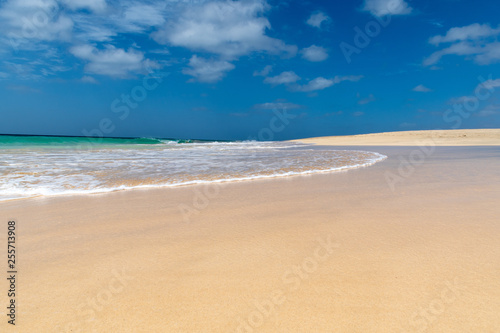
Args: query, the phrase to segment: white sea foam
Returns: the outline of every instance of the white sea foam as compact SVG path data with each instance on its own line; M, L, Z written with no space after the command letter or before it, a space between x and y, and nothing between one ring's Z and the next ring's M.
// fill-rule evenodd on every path
M76 149L75 147L43 147L0 150L0 201L38 196L97 193L138 188L142 188L236 181L310 174L339 171L368 166L387 158L376 152L317 149L307 145L284 142L216 142L178 143L174 141L163 141L163 144L148 145L124 145L97 147L91 150Z

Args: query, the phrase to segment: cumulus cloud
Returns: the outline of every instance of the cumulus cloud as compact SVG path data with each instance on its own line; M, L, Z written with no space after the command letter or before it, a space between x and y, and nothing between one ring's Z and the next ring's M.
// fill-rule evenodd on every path
M390 15L406 15L411 13L413 9L408 4L408 3L403 0L365 0L364 7L363 5L363 10L369 12L373 15L379 17Z
M326 89L334 84L334 80L328 79L322 77L318 77L310 81L306 84L295 87L295 90L305 92L311 92L313 91Z
M325 89L341 82L346 81L356 81L360 80L364 76L336 76L330 79L322 77L318 77L311 80L304 84L298 84L298 81L303 80L295 72L291 71L287 71L273 77L267 77L264 81L264 83L275 85L286 85L291 91L304 92L311 92Z
M95 12L101 12L105 10L106 6L106 1L104 0L59 0L62 4L66 6L72 10L84 9L88 9Z
M457 97L451 98L447 103L452 105L455 104L463 104L471 102L475 103L477 100L475 97L471 96L459 96L461 97Z
M275 54L295 55L298 47L285 44L283 41L267 36L266 30L272 28L267 18L263 17L263 13L267 10L268 6L264 0L247 0L245 1L212 1L196 7L189 7L177 17L170 20L157 32L153 34L153 38L159 43L188 48L195 51L203 51L220 55L227 58L233 58L256 51L264 51Z
M171 16L181 7L191 6L192 1L168 2L157 0L152 0L142 3L132 0L117 1L95 0L5 0L0 2L0 20L2 27L0 34L0 49L4 51L5 61L10 56L13 61L18 61L19 55L13 53L20 51L34 51L40 53L52 49L58 49L58 54L53 57L58 58L64 48L68 50L79 58L87 62L86 71L91 72L99 70L101 74L118 77L125 73L131 73L136 71L137 63L141 61L141 54L134 51L123 51L124 45L114 49L112 44L117 42L117 36L124 33L145 34L150 32L154 27L163 25L168 12ZM53 66L39 69L42 76L46 76L53 72ZM100 47L101 51L94 49L84 55L83 50L90 50L89 45L100 45L95 43L106 43ZM114 66L111 62L107 65L103 64L109 57L123 62ZM92 55L97 54L103 57L103 62ZM119 64L124 64L123 71L118 68ZM25 68L34 67L30 64L25 63ZM34 78L34 70L30 75ZM119 41L123 45L123 38Z
M313 27L320 28L321 28L322 23L326 22L330 20L330 17L325 14L322 12L318 12L313 14L312 14L307 21L307 24Z
M483 65L487 65L500 62L500 43L498 42L494 42L496 43L491 43L486 45L482 48L480 53L475 56L475 60L477 64Z
M181 6L186 6L186 0L182 3L151 0L147 4L130 1L115 2L103 0L5 0L0 5L0 19L2 23L2 30L0 34L0 42L21 50L32 50L42 42L73 41L77 44L95 42L110 42L113 37L121 33L142 33L150 31L152 27L163 25L165 21L164 17L169 10L172 15Z
M496 105L492 104L487 106L477 113L476 116L481 117L486 117L500 114L500 105Z
M143 53L133 49L127 51L115 47L111 45L106 45L105 49L99 50L94 46L85 44L77 46L71 48L70 51L73 55L87 62L85 66L85 71L89 73L104 75L108 75L114 77L126 77L133 73L139 73L145 71L146 66L156 65L145 59Z
M212 77L220 77L214 73L226 73L232 65L230 61L253 52L263 52L283 56L295 56L297 52L296 45L288 45L281 40L267 36L271 26L266 16L270 7L266 0L186 0L178 1L150 0L146 1L126 0L121 1L99 0L2 0L0 4L0 20L2 27L0 34L0 49L8 54L9 50L33 51L40 52L54 47L60 51L65 47L73 54L86 63L85 69L86 73L95 73L117 77L127 77L130 73L135 73L145 60L143 53L128 48L126 41L131 38L120 38L124 34L133 34L151 37L160 44L187 48L192 51L208 52L219 56L210 61L216 66ZM195 74L195 79L205 82L217 80L200 72L203 67L199 58L193 58L192 65L185 72ZM107 59L118 59L118 64L114 64ZM270 71L269 67L261 76L267 76ZM166 54L154 53L160 58ZM12 60L17 61L12 54ZM203 72L209 72L206 67Z
M144 26L158 26L164 23L165 20L162 14L161 9L158 5L135 4L128 7L124 12L124 17L127 22L136 24Z
M98 83L96 79L94 77L88 76L84 76L81 78L81 82L93 84L97 84Z
M85 43L97 41L101 42L104 41L110 42L114 37L120 34L127 33L141 34L148 33L154 28L161 26L165 23L165 18L168 14L173 15L178 9L179 3L166 2L155 0L145 3L139 3L135 1L126 1L118 3L110 2L107 10L90 15L80 12L70 13L72 19L75 25L74 34L74 39L81 43Z
M490 90L493 88L500 87L500 79L494 79L496 80L491 79L487 79L489 80L486 80L480 84L479 84L477 88L479 89L479 88L483 87ZM491 78L491 75L490 76Z
M254 71L253 76L262 76L266 77L273 69L273 66L269 65L267 65L260 71Z
M432 90L421 84L419 85L418 85L412 89L412 91L419 92L428 92L432 91Z
M460 27L456 27L449 29L447 33L443 36L439 35L430 38L429 43L435 45L439 45L440 43L444 43L460 41L469 40L475 40L486 37L498 35L500 32L500 28L495 29L491 28L488 24L480 24L476 23L468 26Z
M165 16L167 13L167 7L165 2L154 1L147 4L135 2L124 3L114 15L112 15L111 20L116 28L114 29L121 32L140 33L147 31L153 27L157 27L162 26L165 22ZM106 26L99 25L105 30Z
M258 104L254 105L255 110L256 109L271 110L280 109L298 109L303 107L303 106L296 104L288 102L270 102L268 103Z
M480 24L476 23L468 26L451 28L445 35L438 35L429 39L429 43L438 46L444 43L451 44L433 53L423 61L423 66L429 66L434 65L440 61L443 56L450 55L468 56L480 65L487 65L493 63L500 62L500 42L497 41L497 38L500 34L500 28L495 29L486 24Z
M26 49L31 50L36 49L36 45L32 45L40 41L49 41L60 40L69 41L73 27L73 21L66 15L59 12L59 5L56 1L50 0L9 0L2 3L0 10L0 19L2 22L2 31L0 34L4 36L3 41L9 44L15 49Z
M292 88L293 90L298 91L305 92L309 92L326 89L327 88L344 81L358 81L364 76L336 76L332 79L328 79L321 77L316 78L310 81L304 85L298 85Z
M325 60L328 58L328 54L325 48L319 46L313 45L311 47L305 48L301 51L302 55L303 58L309 61L314 62L320 62Z
M73 37L76 43L103 42L111 42L114 37L118 35L118 31L109 26L105 26L101 24L94 22L94 20L90 20L85 16L74 16L73 20L75 27L73 31Z
M264 81L264 83L275 85L288 84L294 83L300 80L301 79L295 72L291 71L287 71L273 77L267 77Z
M226 73L234 69L235 67L234 65L226 61L222 61L218 60L200 58L195 55L190 58L189 64L189 68L184 68L183 73L194 77L191 81L197 81L205 83L211 83L216 82L222 79Z

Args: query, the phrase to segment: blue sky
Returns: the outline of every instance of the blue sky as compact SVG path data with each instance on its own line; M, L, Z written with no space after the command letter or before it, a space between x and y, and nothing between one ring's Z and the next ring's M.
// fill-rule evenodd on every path
M0 133L22 134L133 136L212 139L286 139L326 135L341 135L403 130L500 127L500 21L497 1L471 1L449 0L434 1L372 0L349 1L175 0L168 1L60 0L2 0L0 4L0 99Z

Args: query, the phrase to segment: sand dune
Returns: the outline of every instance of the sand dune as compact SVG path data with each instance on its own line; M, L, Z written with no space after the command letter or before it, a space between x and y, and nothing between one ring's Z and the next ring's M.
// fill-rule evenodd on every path
M495 145L500 145L500 129L461 129L459 130L443 130L421 131L390 132L360 135L320 137L295 140L300 142L321 144L322 145L340 145L391 146L411 146L420 145L422 142L431 143L437 146L475 146L482 145L486 146Z

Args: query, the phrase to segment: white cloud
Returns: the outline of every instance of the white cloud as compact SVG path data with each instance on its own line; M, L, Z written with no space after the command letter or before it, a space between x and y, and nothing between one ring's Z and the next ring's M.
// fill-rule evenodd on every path
M2 3L0 10L0 20L2 23L2 30L1 35L5 36L3 42L8 44L15 49L25 49L32 50L37 47L32 44L40 41L51 41L58 40L69 41L73 27L73 22L66 14L59 13L59 6L57 2L53 0L9 0Z
M104 0L59 0L60 2L68 7L72 10L84 9L88 9L93 11L96 12L101 12L105 10L106 8L106 1Z
M88 72L119 77L138 72L144 64L148 62L152 65L157 65L143 58L143 53L112 46L116 36L125 33L145 34L150 32L154 27L164 24L164 18L169 10L171 16L179 6L187 6L188 1L176 2L168 2L157 0L150 0L144 3L133 0L114 1L98 0L5 0L0 2L0 20L2 27L0 34L0 49L4 50L6 61L10 55L14 62L18 62L18 55L12 53L18 51L35 51L39 54L50 49L58 49L57 54L52 57L56 58L63 54L65 46L73 54L88 63L84 68ZM52 75L57 68L48 65L44 68L25 64L24 69L30 69L30 74L23 74L26 78L30 77L34 78ZM95 42L106 43L104 47L95 48ZM62 58L57 58L62 62Z
M367 104L376 100L373 94L370 94L369 96L363 99L360 99L358 102L359 105L362 105Z
M462 97L457 97L451 98L448 102L448 104L464 104L470 102L474 102L474 104L477 100L475 97L471 96L460 96Z
M500 114L500 105L497 105L491 104L487 106L486 107L476 114L476 116L481 117L486 117L494 115Z
M3 61L3 65L8 69L12 75L18 79L25 80L39 80L49 76L56 75L61 72L71 71L72 67L64 66L59 58L53 55L53 51L49 49L42 52L38 52L36 59L29 59L24 57L20 57L11 61Z
M133 73L144 72L147 65L155 65L146 59L145 60L143 53L133 49L126 51L108 44L104 50L99 50L94 46L85 44L77 46L71 48L70 51L73 55L88 62L85 67L86 72L95 74L112 76L113 77L126 77Z
M419 92L431 92L432 90L428 88L421 84L419 85L418 85L412 89L412 91Z
M488 24L481 24L475 23L468 26L460 27L456 27L449 29L447 33L443 36L439 35L430 38L429 43L436 45L443 43L468 40L476 40L480 38L498 35L500 32L500 28L495 29L491 28Z
M495 42L485 45L484 47L481 51L481 53L476 55L475 58L476 63L480 64L481 65L488 65L494 63L500 62L500 42Z
M441 58L445 55L453 54L458 55L471 55L476 54L480 52L480 48L465 42L459 42L461 43L454 44L449 47L443 49L439 51L435 52L428 57L423 62L424 66L428 66L433 65L439 62Z
M73 18L73 22L75 23L75 27L74 31L75 39L82 43L95 42L111 42L112 40L118 33L113 27L107 26L94 22L94 20L89 20L88 16L80 15L75 15Z
M288 86L290 90L294 91L307 92L311 92L325 89L329 87L344 81L356 81L360 80L364 76L336 76L331 79L320 77L310 80L307 84L301 85L296 83L302 79L293 71L287 71L273 77L267 77L264 81L264 83L275 85L279 85L283 84Z
M114 36L124 33L129 33L140 34L147 33L153 28L158 27L164 24L166 15L174 16L177 10L178 3L167 2L155 0L151 0L145 4L134 1L108 2L109 8L101 13L101 12L90 15L81 12L71 13L71 17L75 24L74 34L76 39L81 43L87 43L95 41L105 41L110 42Z
M2 24L2 32L0 32L0 43L6 43L15 49L34 50L34 43L59 41L79 43L87 43L95 41L104 42L110 42L113 37L121 33L142 33L149 32L152 28L164 24L166 15L174 16L179 7L188 7L188 1L178 2L168 2L157 0L149 0L146 4L131 0L118 1L94 0L7 0L0 3L0 20Z
M301 79L295 72L291 71L286 71L288 72L283 72L280 74L276 76L272 77L267 77L264 81L264 83L275 85L285 84L289 84L294 83L300 80Z
M183 73L194 77L193 81L197 81L207 83L212 83L221 80L224 75L235 68L234 65L226 61L219 61L217 60L200 58L195 55L193 55L190 60L189 63L190 68L183 69Z
M295 90L305 92L310 92L318 90L322 90L327 88L333 85L334 81L330 79L327 79L322 77L318 77L310 81L306 84L304 85L300 85L294 88Z
M444 55L456 55L467 56L475 61L478 65L487 65L493 63L500 62L500 43L496 39L500 34L500 28L493 29L487 24L481 25L477 23L468 26L451 28L444 36L437 35L431 38L428 42L437 46L444 42L452 44L433 53L423 61L423 66L430 66L439 62Z
M114 20L117 26L128 32L141 32L150 28L151 27L158 27L165 23L164 12L165 8L165 4L159 3L147 4L133 3L130 5L125 7L122 13L114 18Z
M297 51L296 46L286 45L283 41L266 36L266 30L271 28L269 21L261 15L267 10L268 6L264 0L246 0L244 1L212 1L199 6L189 7L177 17L171 19L157 32L153 34L153 38L159 43L188 48L195 51L204 51L220 55L230 59L256 51L265 51L275 54L295 55Z
M483 109L485 110L481 110L477 115L479 117L486 117L494 115L500 114L500 112L498 111Z
M403 0L365 0L363 10L369 12L373 15L378 17L382 17L388 15L406 15L412 13L412 8L408 4L408 3Z
M267 65L260 71L254 71L253 76L262 76L266 77L273 69L273 66L269 65Z
M311 47L305 48L301 51L302 55L303 58L309 61L314 62L320 62L325 60L328 58L328 54L325 48L319 46L313 45Z
M254 108L257 109L271 110L280 109L297 109L302 108L302 106L297 104L286 102L269 102L271 103L266 103L254 105Z
M326 21L329 21L330 19L331 18L322 12L317 12L319 13L312 14L307 21L307 24L314 27L319 28L321 28L321 24Z
M477 88L479 89L479 88L483 87L490 90L493 88L500 87L500 79L492 80L494 79L489 79L479 84ZM491 78L491 75L490 76Z
M336 84L345 81L350 81L355 82L360 80L365 76L361 75L351 75L349 76L335 76L333 80L335 85Z
M337 76L332 79L328 79L321 77L316 78L310 81L304 85L298 85L292 88L293 90L297 91L306 92L310 92L320 90L322 90L339 83L345 81L356 81L360 80L363 76Z
M439 62L444 55L454 55L471 56L478 65L488 65L500 61L500 42L487 43L482 45L478 43L459 42L432 54L424 60L423 65L426 66L433 65Z
M95 84L99 83L98 82L94 77L88 76L84 76L81 78L81 82Z

